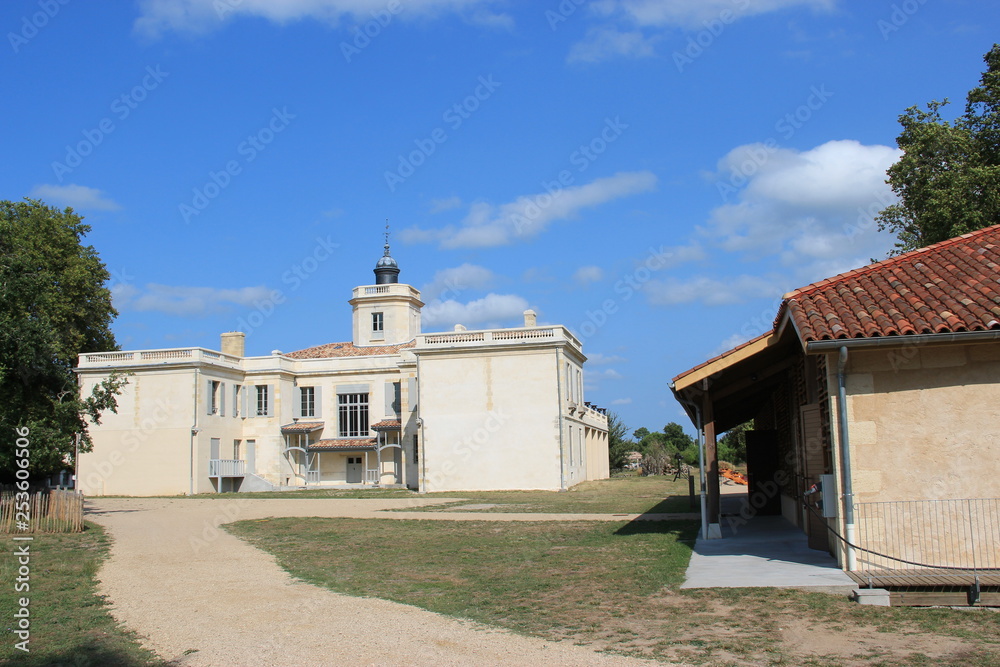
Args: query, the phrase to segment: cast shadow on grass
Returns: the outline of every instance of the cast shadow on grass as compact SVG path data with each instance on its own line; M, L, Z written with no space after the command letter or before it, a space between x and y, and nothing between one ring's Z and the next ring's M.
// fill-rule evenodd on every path
M694 504L691 501L689 495L686 494L682 495L672 495L665 498L652 507L645 510L643 514L670 513L681 513L698 512L700 508L696 497Z
M16 651L7 664L29 667L51 667L57 665L63 667L167 667L178 664L177 662L149 661L123 651L102 646L99 640L93 639L59 652L48 652L31 645L31 653Z
M695 520L658 520L644 519L645 514L625 524L615 531L614 535L623 536L654 534L676 534L678 541L687 540L693 541L697 536L699 528L699 522Z

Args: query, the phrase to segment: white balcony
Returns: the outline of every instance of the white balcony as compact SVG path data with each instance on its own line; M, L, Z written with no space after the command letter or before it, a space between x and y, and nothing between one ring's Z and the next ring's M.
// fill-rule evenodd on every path
M241 477L246 475L246 461L239 459L209 459L209 477Z

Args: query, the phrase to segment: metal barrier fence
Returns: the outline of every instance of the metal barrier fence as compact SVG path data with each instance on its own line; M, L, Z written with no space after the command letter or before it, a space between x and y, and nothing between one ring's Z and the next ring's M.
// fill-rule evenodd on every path
M51 489L28 493L27 496L18 496L16 492L4 490L0 494L0 533L14 533L79 532L83 530L84 524L83 514L84 506L84 498L82 494L74 491Z
M919 567L973 570L1000 569L1000 498L987 499L933 500L856 503L855 508L858 546L870 551L857 551L859 569L903 569Z

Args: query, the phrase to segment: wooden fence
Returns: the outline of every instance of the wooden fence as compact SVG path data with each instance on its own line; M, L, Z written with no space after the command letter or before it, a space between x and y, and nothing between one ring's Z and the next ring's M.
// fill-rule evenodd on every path
M0 533L28 533L79 532L83 530L84 524L83 518L84 498L81 493L66 490L48 489L28 492L27 498L16 495L16 491L6 489L0 492Z

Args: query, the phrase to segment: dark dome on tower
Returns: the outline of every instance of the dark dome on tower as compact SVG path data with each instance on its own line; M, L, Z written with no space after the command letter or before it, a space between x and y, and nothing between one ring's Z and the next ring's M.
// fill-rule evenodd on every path
M378 261L374 270L376 278L376 284L389 284L398 283L398 275L400 270L396 262L390 255L390 248L388 240L388 226L387 224L386 237L386 242L384 246L384 255Z

